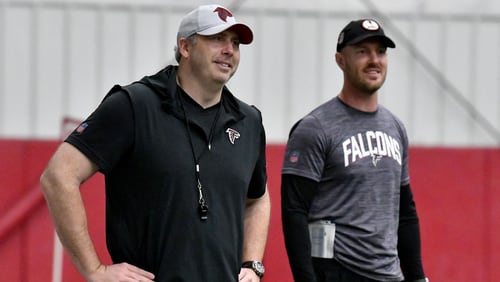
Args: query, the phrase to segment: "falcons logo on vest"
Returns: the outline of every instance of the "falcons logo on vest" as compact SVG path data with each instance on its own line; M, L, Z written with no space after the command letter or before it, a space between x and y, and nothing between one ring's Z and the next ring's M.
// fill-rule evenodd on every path
M226 9L225 9L221 7L217 7L213 12L217 12L219 17L222 21L227 22L227 17L233 17L232 13Z
M237 131L231 128L226 128L228 129L224 132L228 133L229 141L232 143L230 144L234 144L235 140L239 138L240 137L240 133Z

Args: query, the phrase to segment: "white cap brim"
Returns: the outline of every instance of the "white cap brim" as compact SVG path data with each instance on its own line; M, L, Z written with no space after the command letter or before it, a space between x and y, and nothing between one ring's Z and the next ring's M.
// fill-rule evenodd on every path
M231 25L227 25L225 24L216 26L197 32L197 34L207 36L213 35L217 34L226 30L231 30L237 33L241 44L250 44L253 40L253 33L249 27L244 24L238 23L236 23Z

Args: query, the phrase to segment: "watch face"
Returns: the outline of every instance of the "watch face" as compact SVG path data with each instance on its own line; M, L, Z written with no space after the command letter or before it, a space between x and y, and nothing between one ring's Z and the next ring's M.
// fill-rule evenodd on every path
M265 271L265 269L262 263L260 262L255 261L254 260L253 265L254 270L260 273L262 274L260 275L263 275Z

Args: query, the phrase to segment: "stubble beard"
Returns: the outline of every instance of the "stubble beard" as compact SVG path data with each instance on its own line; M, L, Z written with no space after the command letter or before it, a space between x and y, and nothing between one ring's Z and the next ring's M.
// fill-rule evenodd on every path
M369 94L370 96L376 93L381 87L385 81L385 73L380 80L375 82L371 80L366 79L361 76L357 76L357 77L354 82L355 87L362 92Z

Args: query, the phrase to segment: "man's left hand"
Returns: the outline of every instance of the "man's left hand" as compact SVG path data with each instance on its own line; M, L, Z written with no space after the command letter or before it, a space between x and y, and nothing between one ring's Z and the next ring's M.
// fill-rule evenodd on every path
M238 279L238 281L245 282L260 282L260 278L257 275L252 269L248 268L241 268Z

